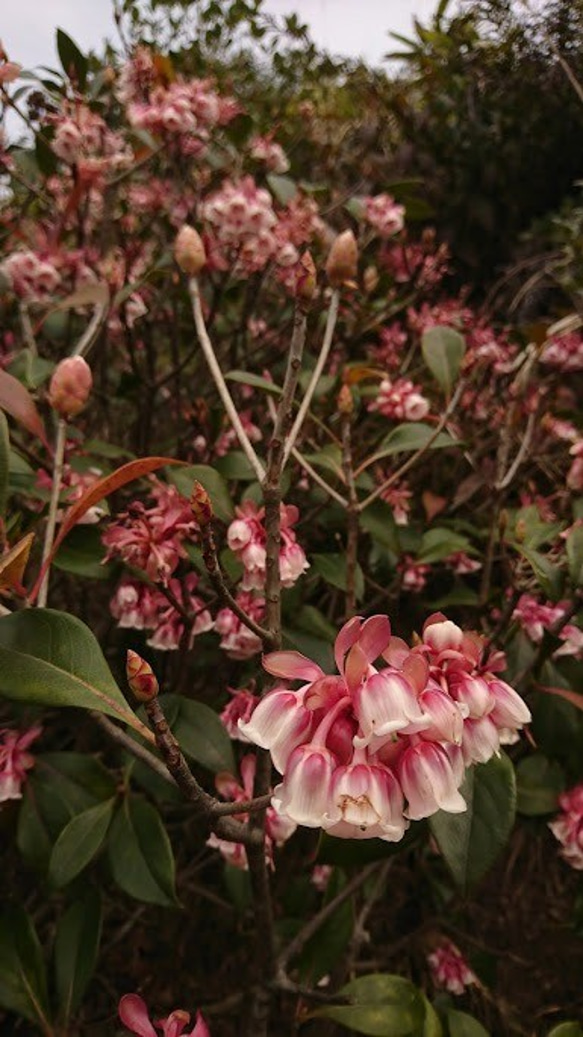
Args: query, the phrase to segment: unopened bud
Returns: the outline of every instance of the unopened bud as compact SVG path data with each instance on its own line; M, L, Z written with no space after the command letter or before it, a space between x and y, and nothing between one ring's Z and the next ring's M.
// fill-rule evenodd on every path
M348 385L344 384L340 389L337 400L337 408L339 413L345 415L351 415L354 410L354 403L352 393Z
M368 265L364 271L363 278L363 286L366 293L370 294L375 291L380 279L377 267L373 265Z
M352 231L347 230L336 237L332 245L326 264L326 272L330 284L334 287L340 287L345 281L355 278L357 274L358 256L357 242Z
M208 493L204 487L200 482L195 480L191 493L190 500L191 509L195 520L200 528L206 527L211 521L213 517L213 510L211 501Z
M317 271L311 253L306 250L300 258L297 269L295 294L297 299L307 303L311 302L315 295L317 280Z
M175 240L174 251L175 260L182 271L190 276L197 276L206 264L206 255L203 242L198 232L191 225L184 224L180 230Z
M69 419L74 417L83 410L88 400L92 386L92 375L90 367L82 357L74 356L62 360L57 366L52 376L49 388L48 399L50 404L62 418Z
M128 650L126 664L126 674L129 686L135 698L142 702L147 702L152 700L157 697L159 691L159 687L157 679L151 667L142 657L132 650Z

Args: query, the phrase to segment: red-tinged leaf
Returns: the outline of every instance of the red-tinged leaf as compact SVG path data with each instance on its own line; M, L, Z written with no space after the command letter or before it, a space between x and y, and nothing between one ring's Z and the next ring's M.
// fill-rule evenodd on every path
M103 477L91 485L88 489L66 512L58 534L56 538L50 555L43 566L36 582L29 596L29 603L33 604L37 596L45 574L61 544L67 535L87 512L91 508L109 495L130 482L149 474L162 467L169 465L181 465L186 463L175 459L154 456L131 461L122 466L112 473Z
M29 392L19 380L5 371L0 370L0 407L16 421L41 440L46 447L50 450L44 426L35 404Z
M560 697L573 705L578 709L583 710L583 695L570 690L556 687L537 685L537 690Z

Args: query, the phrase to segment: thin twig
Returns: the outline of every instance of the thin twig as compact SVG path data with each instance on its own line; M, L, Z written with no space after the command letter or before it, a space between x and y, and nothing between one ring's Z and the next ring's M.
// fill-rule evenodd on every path
M537 415L536 411L532 411L529 415L525 432L515 458L500 482L496 484L496 490L502 490L509 486L515 476L518 469L525 459L531 444Z
M306 472L327 494L344 508L348 508L348 503L345 498L332 487L327 482L312 466L296 447L292 447L290 455L295 459ZM267 401L269 413L273 421L275 420L276 412L276 408L273 400L270 396Z
M145 747L127 734L125 730L118 726L103 714L96 711L90 711L91 718L107 733L109 738L134 757L144 763L161 778L171 784L176 785L175 780L163 762Z
M347 520L346 565L346 620L352 618L356 612L356 575L359 529L358 509L359 503L355 483L352 456L351 413L342 413L342 464L349 496Z
M454 394L446 410L440 419L434 431L425 444L421 447L390 476L364 499L359 504L358 510L361 512L393 485L425 455L445 427L456 407L465 386L464 382L460 381ZM356 476L383 454L373 456L357 469Z
M59 418L58 422L53 467L51 494L41 562L41 572L51 553L53 545L56 526L56 520L63 473L67 426L65 419ZM38 593L37 606L42 608L46 606L49 586L50 567L47 567Z
M221 400L241 446L260 482L265 479L265 471L244 429L233 400L228 389L211 341L207 331L202 311L200 293L197 278L192 278L189 282L189 292L191 299L197 335Z
M227 586L219 561L211 521L200 526L201 543L204 563L212 585L223 602L230 608L246 627L259 637L266 646L271 646L273 641L271 632L254 621L240 605Z
M86 329L80 338L71 356L84 356L90 349L96 339L109 308L109 298L95 307L92 317Z
M335 328L338 316L340 293L338 289L334 289L331 296L322 345L311 378L286 442L284 450L284 466L285 466L303 425L307 414L316 388L325 366L332 343Z

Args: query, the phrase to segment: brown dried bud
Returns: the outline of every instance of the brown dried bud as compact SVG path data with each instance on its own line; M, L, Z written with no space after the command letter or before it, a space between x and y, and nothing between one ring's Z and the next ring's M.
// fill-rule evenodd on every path
M317 283L317 271L311 254L307 249L300 258L297 269L295 295L299 301L308 303L311 302L315 295Z
M198 232L191 225L184 224L180 230L175 240L174 251L174 257L181 270L190 276L197 276L206 264L206 255L203 242Z
M191 493L190 500L190 504L194 518L200 528L206 527L211 521L213 517L213 510L211 501L208 493L204 487L200 482L195 480Z
M50 404L62 418L69 419L74 417L83 410L88 400L92 386L92 374L91 369L85 360L79 356L74 356L62 360L55 369L50 382L48 398Z
M354 410L354 403L352 393L348 385L344 384L339 391L337 399L337 408L339 413L345 415L351 415Z
M151 667L142 657L132 650L128 650L126 664L126 674L129 686L135 698L142 702L147 702L152 700L157 697L159 691L159 687L157 679Z
M345 281L355 278L357 274L358 256L357 242L352 231L347 230L336 237L332 245L325 267L329 282L334 287L340 287Z
M366 293L370 294L375 291L380 279L379 273L377 267L373 265L366 266L363 276L363 286Z

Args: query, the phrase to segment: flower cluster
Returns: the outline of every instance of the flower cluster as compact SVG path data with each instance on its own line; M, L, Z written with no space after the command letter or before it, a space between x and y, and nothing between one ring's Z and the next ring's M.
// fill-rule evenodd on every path
M389 841L400 841L410 821L428 817L440 809L455 813L467 809L459 790L466 766L489 760L502 744L516 740L517 730L530 720L530 712L518 694L494 673L504 662L499 656L483 662L485 639L475 632L465 632L438 612L426 621L421 639L412 650L403 640L392 636L388 617L352 618L341 630L334 645L338 675L326 675L319 666L297 652L275 652L264 657L264 666L273 676L304 682L298 691L278 686L264 697L248 722L240 722L240 728L251 741L270 750L274 765L284 778L274 791L273 805L283 816L306 827L322 827L331 835L346 838L379 838ZM380 657L383 666L373 665Z
M26 301L35 302L41 302L53 295L61 282L61 276L52 261L33 251L28 250L14 252L8 255L0 266L0 270L6 278L15 294Z
M570 602L560 602L554 605L549 602L543 603L531 595L523 594L519 599L511 617L518 622L531 641L537 644L541 642L545 633L556 623L560 622L569 606ZM563 643L553 655L557 656L573 655L580 659L583 654L583 631L573 623L566 623L559 632L558 636Z
M228 547L235 553L243 565L244 572L241 586L243 590L261 589L265 586L266 564L266 534L264 524L264 508L258 508L252 501L246 501L236 509L236 518L230 525L227 532ZM299 517L298 509L293 505L281 505L281 542L279 558L280 576L282 587L290 588L309 566L304 551L298 543L293 528Z
M240 765L242 784L235 777L227 773L218 774L215 781L217 791L225 800L233 802L245 802L253 798L253 793L256 765L256 758L253 754L242 757ZM282 846L294 833L297 826L295 822L281 815L271 805L266 812L265 841L265 852L268 863L273 866L273 848ZM207 840L207 846L218 849L228 863L243 870L247 870L248 866L244 844L222 840L213 832ZM244 821L249 816L242 813L237 816Z
M156 503L148 509L142 502L133 502L125 512L119 514L104 533L102 539L108 550L105 561L119 557L125 562L144 571L151 580L166 583L174 572L180 559L186 557L184 539L193 539L196 527L188 501L173 487L158 482L151 491Z
M435 986L457 996L464 994L466 987L478 982L477 977L468 965L460 950L450 940L441 943L427 958L433 982Z
M249 143L250 154L252 158L265 164L268 169L277 174L281 174L285 173L289 170L290 166L289 160L286 155L281 146L269 136L255 136Z
M563 373L583 370L583 336L578 332L569 332L550 338L546 343L540 358L542 363L556 368Z
M378 412L392 420L420 421L429 413L430 405L428 401L421 393L420 388L408 379L400 378L393 382L387 377L381 381L377 396L369 405L368 409L372 412Z
M247 659L261 651L262 645L261 639L245 625L232 609L226 607L218 611L215 621L215 628L221 637L220 647L231 658L239 660ZM248 591L240 591L236 597L237 603L245 612L248 617L258 623L263 620L265 611L265 602L263 598Z
M188 649L192 646L195 637L213 629L214 625L211 615L201 598L195 594L199 577L194 573L188 573L182 581L173 577L166 584L173 598L181 607L182 611L177 609L162 591L131 579L125 579L118 587L110 604L111 613L118 621L120 628L144 630L152 630L147 642L151 647L166 651L178 649L181 645L188 625ZM190 617L187 624L186 614Z
M391 237L403 229L405 211L404 206L397 204L389 194L380 194L375 196L369 196L364 199L365 211L365 217L369 224L376 230L380 237L385 238Z
M77 104L68 111L62 111L56 119L56 128L51 150L66 163L77 167L77 175L84 183L92 183L101 178L107 173L127 167L131 163L133 156L132 150L126 144L121 135L112 131L100 116L84 105Z
M202 1015L197 1011L195 1026L186 1033L186 1027L190 1025L191 1017L188 1012L181 1010L174 1010L168 1017L151 1022L147 1006L143 999L138 994L126 994L121 999L118 1006L119 1018L128 1031L141 1037L158 1037L158 1032L165 1037L210 1037L210 1031Z
M206 243L209 263L219 269L228 269L233 266L240 276L247 276L262 269L272 260L283 269L294 268L300 259L298 248L318 225L312 204L301 201L292 202L280 220L274 210L272 197L266 189L258 187L251 176L246 176L238 181L225 180L220 188L201 203L199 215L207 230Z
M155 135L176 138L181 151L188 155L198 155L205 149L211 130L230 121L239 111L239 105L232 99L219 96L213 88L209 80L194 79L189 81L175 81L167 86L159 85L154 87L145 100L136 100L128 102L127 113L130 124L139 129L146 130Z
M583 783L559 795L559 803L562 813L553 821L549 823L549 827L553 834L561 844L560 854L574 870L583 870Z
M38 726L34 726L23 732L20 732L6 728L0 729L0 803L12 799L20 799L22 795L21 789L26 777L26 772L34 766L34 757L28 751L31 744L40 736L42 729Z

